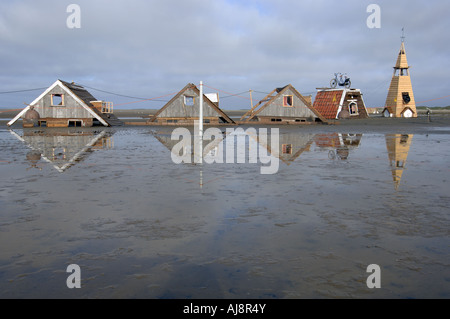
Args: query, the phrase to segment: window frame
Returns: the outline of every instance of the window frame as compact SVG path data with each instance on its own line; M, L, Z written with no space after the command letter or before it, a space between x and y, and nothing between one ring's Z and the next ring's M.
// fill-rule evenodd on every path
M60 94L56 93L55 94L51 94L51 106L54 107L58 107L65 106L65 103L64 94ZM54 97L57 96L61 98L61 104L54 104Z
M293 95L283 95L283 107L293 107L293 101L294 103ZM289 99L291 103L289 105Z

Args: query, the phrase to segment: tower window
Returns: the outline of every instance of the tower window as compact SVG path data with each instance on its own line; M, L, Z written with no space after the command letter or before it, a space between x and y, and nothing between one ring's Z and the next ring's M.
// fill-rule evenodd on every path
M403 100L405 104L408 104L409 103L411 99L408 92L403 92L402 95Z

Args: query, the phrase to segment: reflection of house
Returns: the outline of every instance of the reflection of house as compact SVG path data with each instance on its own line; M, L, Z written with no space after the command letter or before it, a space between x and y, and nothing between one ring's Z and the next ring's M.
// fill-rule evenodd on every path
M112 112L112 102L98 101L83 87L74 83L70 83L58 80L45 91L8 123L9 126L13 125L19 118L23 117L23 127L30 127L37 126L46 127L59 127L82 126L90 127L98 123L105 126L122 125L122 122L116 118Z
M188 84L179 92L154 115L148 120L148 124L180 125L181 124L193 124L195 120L199 120L200 95L200 91L193 83ZM203 94L203 116L205 124L217 124L221 123L234 124L233 120L219 108L217 95L209 94Z
M31 165L35 167L38 161L42 159L52 164L57 171L62 172L81 160L89 151L101 149L108 149L112 147L111 135L105 131L97 132L88 131L84 132L74 131L70 129L53 129L55 130L35 131L24 130L22 137L12 130L11 132L14 136L26 144L32 150L26 155Z
M342 160L348 159L349 153L351 149L359 147L362 138L362 134L351 134L331 133L317 134L314 139L316 145L320 148L329 150L329 156L331 159L338 158Z
M321 115L327 119L345 119L366 118L369 116L363 100L361 91L358 89L319 89L315 98L313 106Z
M309 98L304 97L290 84L284 87L275 89L243 115L240 120L244 122L258 121L267 124L294 124L318 122L320 121L327 122L312 106Z
M172 157L177 157L181 160L186 155L185 162L192 163L196 163L202 159L208 162L210 159L216 159L219 163L221 158L224 161L226 132L219 132L218 128L216 131L217 135L210 138L212 139L202 139L198 138L199 145L195 145L196 139L194 138L195 134L193 131L189 131L189 135L183 138L172 140L171 131L159 130L152 135L167 148L172 152ZM202 151L200 155L200 146Z
M385 138L386 140L386 145L388 153L395 189L398 189L402 176L405 166L413 135L411 134L386 134Z
M287 165L289 165L293 162L302 154L306 152L310 151L310 147L313 143L315 134L309 133L292 132L288 133L280 133L278 136L279 141L278 142L279 148L278 152L272 152L270 145L272 146L271 135L267 135L267 144L260 140L258 140L259 145L267 149L269 153L278 157L281 161Z
M384 117L417 117L416 107L412 87L406 55L404 42L402 41L396 64L394 67L394 73L390 85L384 109L382 113Z

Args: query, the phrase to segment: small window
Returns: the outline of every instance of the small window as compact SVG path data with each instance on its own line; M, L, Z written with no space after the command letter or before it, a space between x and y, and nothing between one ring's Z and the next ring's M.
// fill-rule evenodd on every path
M47 127L47 121L39 121L39 126L42 127Z
M82 127L82 121L80 120L69 120L68 122L68 126L71 127Z
M210 122L210 119L204 119L204 123L207 124L211 123Z
M282 144L282 153L285 154L292 154L292 144Z
M51 97L51 105L54 106L64 106L64 95L62 94L52 94Z
M349 105L349 111L350 115L357 115L358 113L358 108L356 102L351 102Z
M184 96L184 104L187 106L193 106L195 102L195 97L193 96Z
M411 100L409 93L410 92L402 92L402 96L404 103L404 104L408 104Z
M285 95L287 96L283 96L283 106L286 107L292 107L293 105L293 96L291 95Z

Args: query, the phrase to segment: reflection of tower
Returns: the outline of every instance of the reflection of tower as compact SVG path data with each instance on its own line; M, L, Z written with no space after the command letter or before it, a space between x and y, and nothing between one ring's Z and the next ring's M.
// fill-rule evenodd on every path
M386 143L392 174L393 179L395 188L397 190L399 186L405 166L413 135L411 134L388 134L384 137L386 138Z
M417 113L415 103L412 87L406 55L403 38L402 36L402 41L396 64L394 67L394 73L390 85L383 113L384 117L417 117Z

